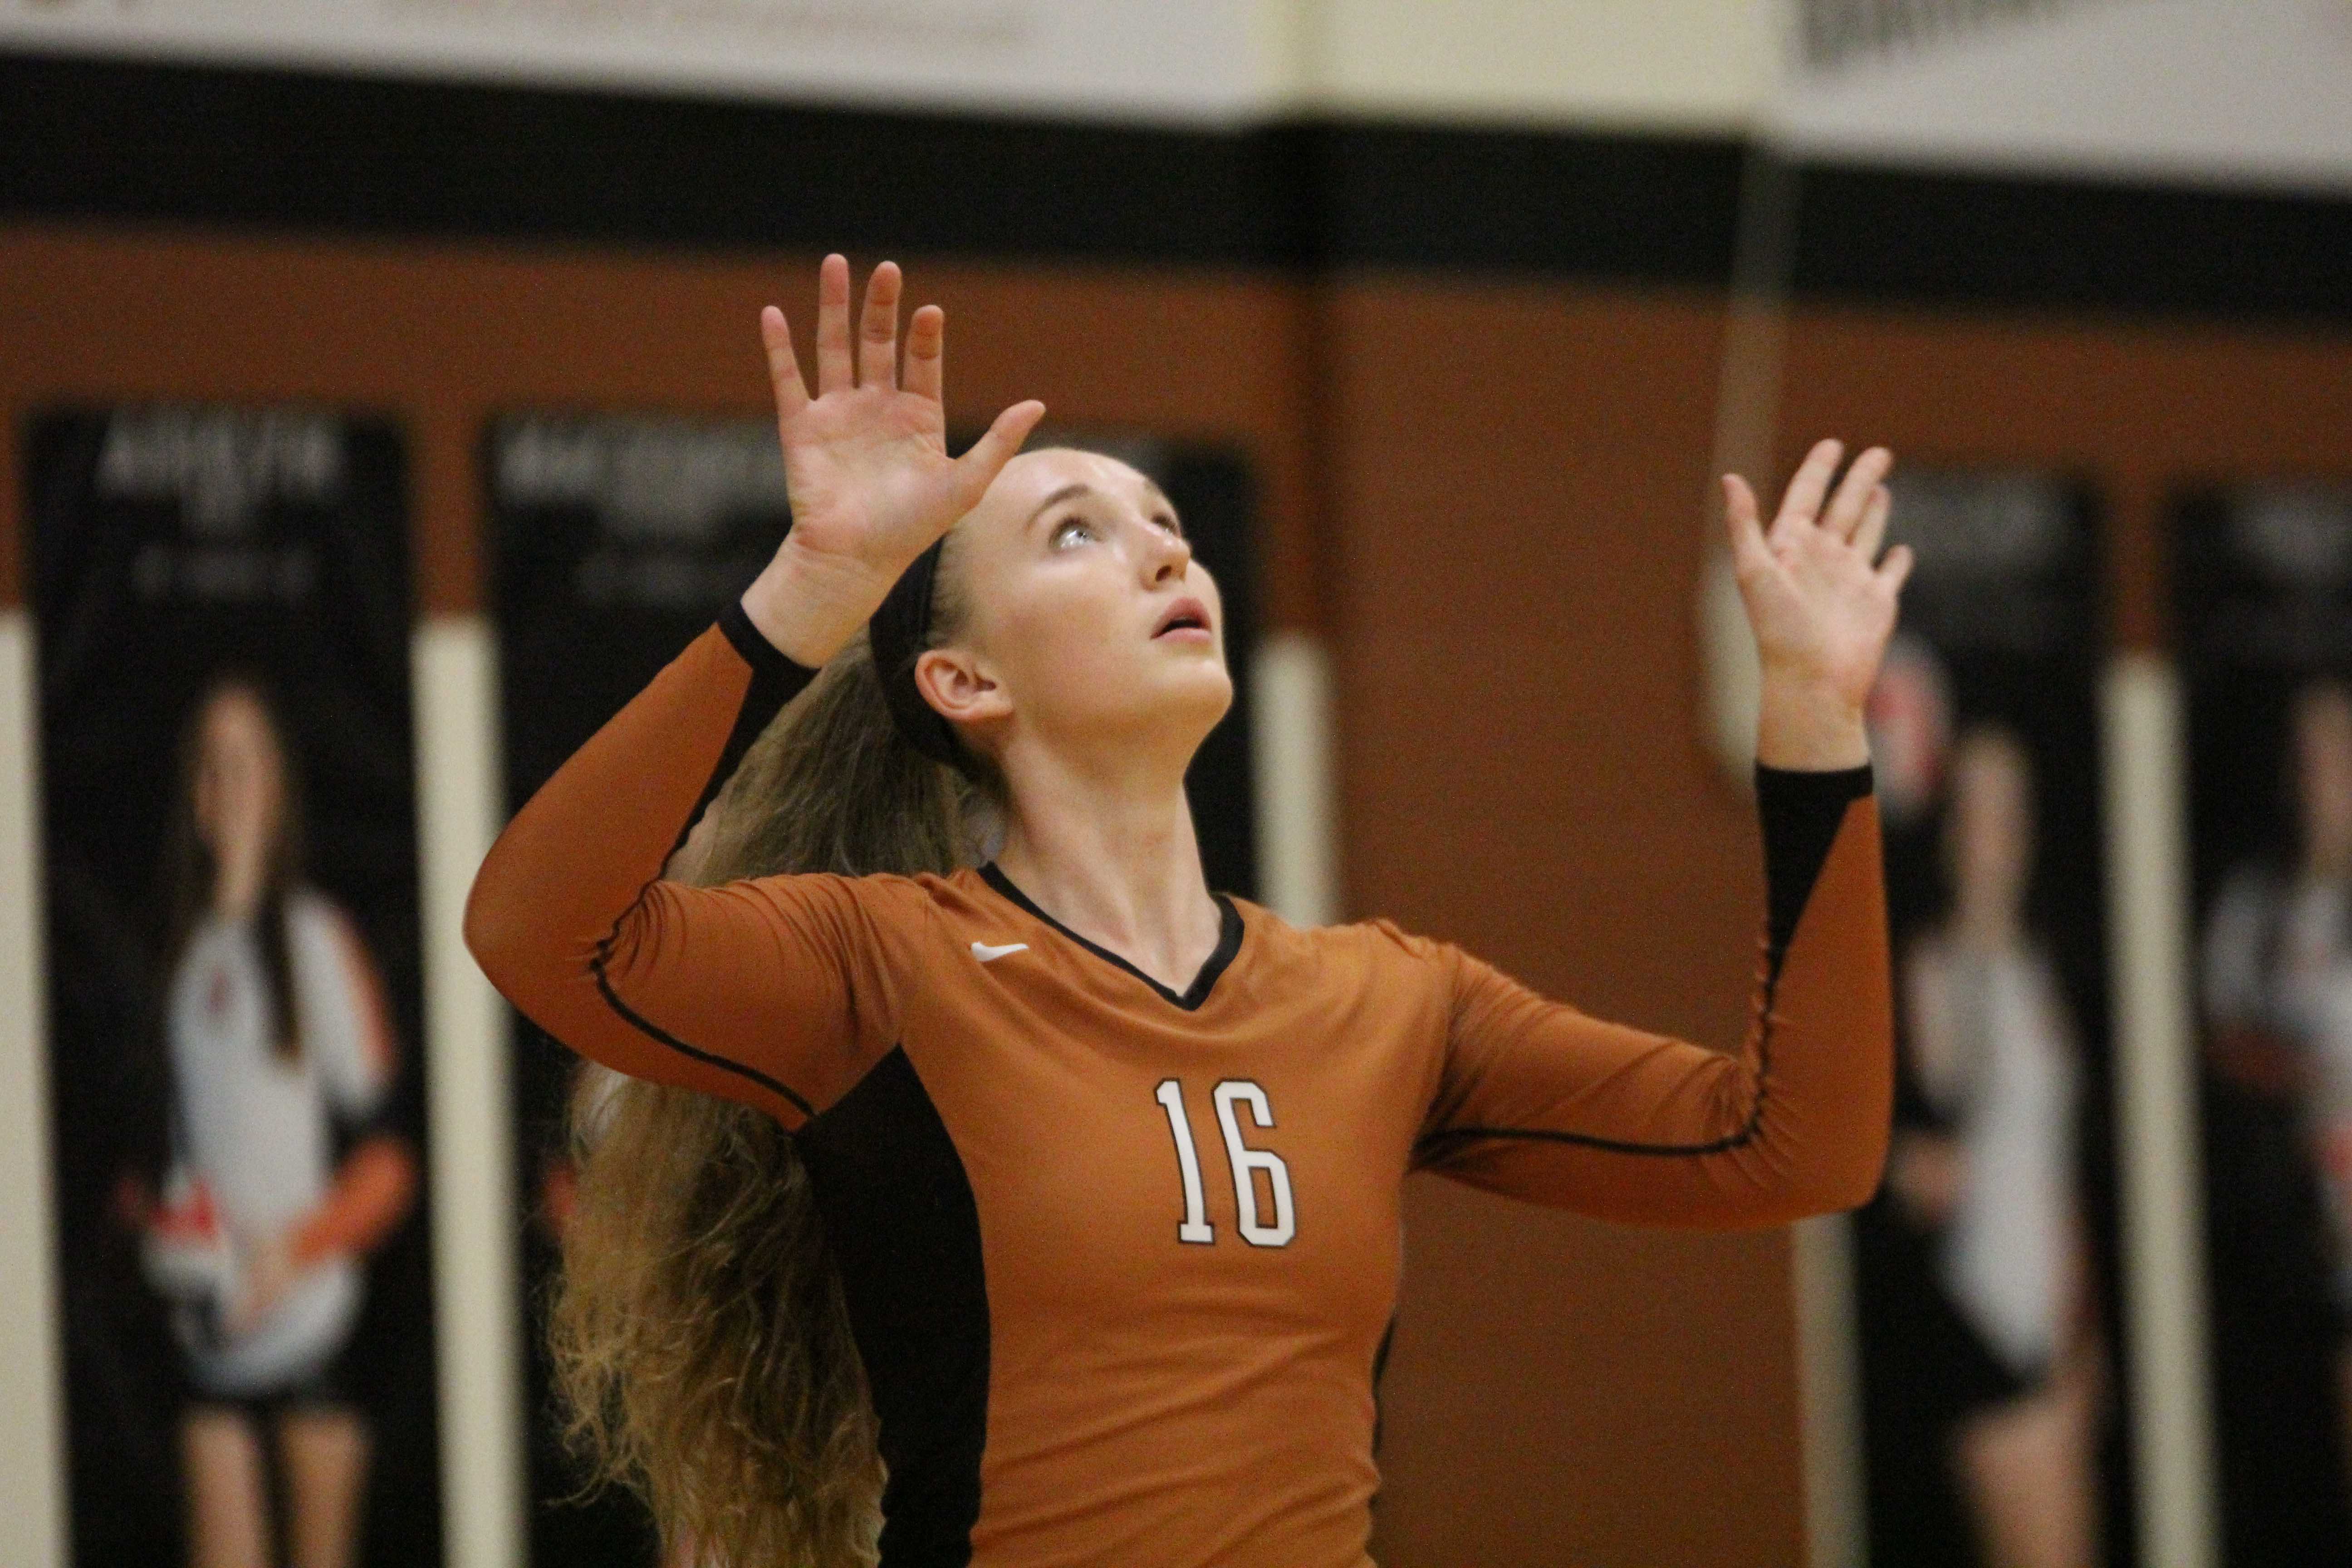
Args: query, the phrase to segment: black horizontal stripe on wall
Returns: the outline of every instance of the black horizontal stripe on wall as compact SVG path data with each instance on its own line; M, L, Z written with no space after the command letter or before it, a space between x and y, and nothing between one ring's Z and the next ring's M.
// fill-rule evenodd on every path
M1296 212L1269 172L1268 137L969 116L919 115L457 82L18 55L0 58L0 211L43 216L236 224L352 233L721 247L899 246L919 251L1203 261L1293 258L1305 245Z
M18 55L0 57L0 213L49 218L222 224L363 234L738 247L892 247L935 254L1282 266L1355 262L1542 270L1715 283L1727 277L1740 153L1735 142L1294 122L1237 132L852 110L264 69Z
M1735 138L1497 129L1323 120L1223 132L992 116L832 109L698 98L43 55L0 55L0 218L235 226L308 232L711 248L825 247L1033 259L1538 274L1721 288L1730 280L1748 149ZM2150 184L1817 163L1798 168L1790 281L1799 297L1965 307L2352 321L2352 198L2221 192Z
M1801 170L1792 258L1795 291L1801 297L2028 309L2332 321L2352 320L2352 198L2227 191L2070 179L1934 173L1887 167L1816 166Z

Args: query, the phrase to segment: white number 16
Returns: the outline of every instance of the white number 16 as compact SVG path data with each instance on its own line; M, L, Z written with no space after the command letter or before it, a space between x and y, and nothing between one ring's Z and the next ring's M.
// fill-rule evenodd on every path
M1291 1242L1296 1229L1293 1194L1286 1163L1273 1152L1250 1148L1244 1143L1235 1109L1241 1102L1249 1105L1254 1125L1262 1130L1276 1126L1269 1100L1262 1087L1249 1080L1227 1079L1217 1084L1213 1094L1234 1184L1238 1227L1245 1242L1260 1247L1281 1247ZM1154 1096L1166 1112L1175 1145L1183 1190L1184 1216L1177 1230L1180 1242L1204 1246L1214 1242L1213 1228L1207 1219L1200 1161L1178 1079L1160 1081ZM1255 1174L1262 1170L1266 1174L1274 1212L1273 1224L1261 1224Z

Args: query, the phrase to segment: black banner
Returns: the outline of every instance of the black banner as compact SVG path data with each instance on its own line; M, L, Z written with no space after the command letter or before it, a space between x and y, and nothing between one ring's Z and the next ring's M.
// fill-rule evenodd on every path
M26 469L38 641L52 1072L75 1559L91 1568L192 1561L190 1488L223 1531L357 1532L362 1563L430 1564L440 1555L428 1255L422 1208L419 932L409 680L405 455L390 424L322 409L145 405L54 412L30 423Z
M2347 1401L2352 1401L2352 489L2284 483L2185 496L2176 510L2175 602L2188 708L2190 831L2197 929L2213 1388L2225 1560L2232 1564L2352 1561L2352 1510L2347 1510Z
M2100 644L2089 502L2077 489L2042 475L1953 470L1899 476L1892 531L1918 559L1870 714L1885 835L1899 1048L1896 1129L1885 1186L1855 1221L1871 1561L1880 1568L2011 1562L2019 1542L2043 1542L2053 1562L2130 1561L2110 1350L2119 1342L2116 1279L2095 682Z

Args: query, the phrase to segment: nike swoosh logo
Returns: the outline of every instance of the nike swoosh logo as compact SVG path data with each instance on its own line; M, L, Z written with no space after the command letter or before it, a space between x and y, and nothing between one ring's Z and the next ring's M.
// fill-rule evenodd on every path
M994 946L975 941L971 943L971 950L974 957L982 963L992 963L1015 952L1027 950L1028 944L1019 942L999 946Z

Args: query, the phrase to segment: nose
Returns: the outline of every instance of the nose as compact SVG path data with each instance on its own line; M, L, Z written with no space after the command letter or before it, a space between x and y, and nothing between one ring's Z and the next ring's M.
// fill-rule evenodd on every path
M1190 542L1180 534L1153 523L1145 523L1147 541L1143 554L1146 579L1150 585L1158 586L1171 581L1181 581L1187 573L1192 554Z

